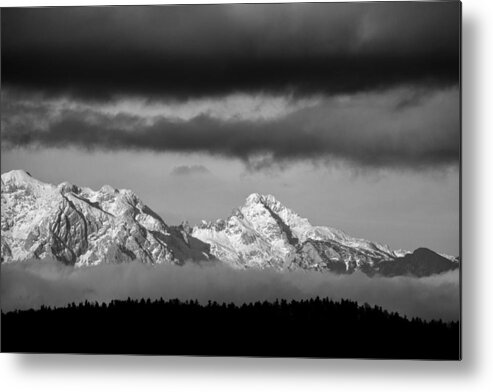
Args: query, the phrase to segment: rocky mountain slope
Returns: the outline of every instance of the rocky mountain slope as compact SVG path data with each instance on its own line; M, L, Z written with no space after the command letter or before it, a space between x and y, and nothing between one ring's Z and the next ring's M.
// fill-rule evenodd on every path
M41 182L23 171L12 171L1 175L1 262L53 257L66 264L78 266L98 264L104 262L123 262L138 260L147 263L171 263L180 264L190 261L216 261L225 263L235 268L271 268L283 271L296 269L348 273L360 270L369 275L381 274L386 276L405 275L425 276L458 268L458 260L440 255L427 249L419 249L414 252L392 250L386 245L352 237L340 230L331 227L315 226L282 204L271 195L252 194L246 200L244 206L235 210L228 219L206 222L193 228L183 225L177 227L169 226L131 191L104 186L98 192L65 182L57 186Z
M213 222L204 222L192 230L193 236L211 245L211 252L219 259L235 267L242 268L262 268L269 267L282 270L298 269L350 273L356 270L361 270L369 275L379 274L388 275L409 274L423 276L458 268L458 262L450 257L444 257L427 249L425 258L420 257L422 252L415 253L399 250L392 250L386 245L352 237L340 230L331 227L313 226L308 221L283 205L271 195L252 194L247 198L244 206L235 210L229 218Z
M39 181L23 171L12 171L1 175L1 261L10 261L53 257L66 264L78 266L96 264L103 262L124 262L137 259L147 263L182 263L186 261L211 260L215 258L209 253L209 245L189 236L183 228L170 227L131 191L104 186L98 191L79 187L66 182L56 186Z

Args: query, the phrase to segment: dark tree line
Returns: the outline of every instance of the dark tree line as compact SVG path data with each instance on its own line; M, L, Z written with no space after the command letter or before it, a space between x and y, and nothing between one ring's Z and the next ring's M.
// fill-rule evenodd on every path
M2 352L108 353L120 354L253 356L274 356L367 358L460 359L460 330L458 322L424 321L418 318L407 319L394 312L387 311L378 306L363 305L347 300L336 301L317 298L308 300L292 301L259 302L241 305L212 303L201 305L198 301L160 300L155 301L143 300L112 301L107 304L90 303L72 304L64 308L43 307L38 310L15 311L2 314L1 327Z

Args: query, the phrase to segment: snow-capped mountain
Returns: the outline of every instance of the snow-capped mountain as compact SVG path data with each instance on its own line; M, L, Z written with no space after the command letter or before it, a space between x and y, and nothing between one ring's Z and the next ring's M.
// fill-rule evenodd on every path
M220 259L234 266L262 267L266 264L274 268L285 269L299 267L313 269L341 269L350 270L364 263L372 263L377 261L394 259L404 255L406 251L392 251L388 246L352 237L340 230L328 227L312 226L308 220L301 217L278 201L271 195L266 196L255 193L247 198L244 206L234 211L229 218L212 223L204 222L193 229L192 235L211 245L211 252Z
M391 276L395 270L404 274L409 273L414 274L411 266L405 267L409 260L413 260L412 267L421 262L419 258L413 258L414 253L400 250L392 250L386 245L352 237L340 230L334 228L321 226L312 226L309 221L283 205L271 195L262 195L255 193L247 198L244 206L235 210L229 218L213 222L205 222L194 228L191 235L211 245L211 252L219 259L235 267L242 268L261 268L270 267L282 270L300 269L349 273L359 269L370 275L381 272ZM430 268L418 268L420 276L426 275L456 268L458 264L429 250L435 263L429 262ZM383 266L401 266L397 269Z
M367 274L400 275L408 274L423 276L458 268L458 260L423 248L412 252L392 250L386 245L352 237L340 230L331 227L315 226L282 204L271 195L266 196L255 193L248 197L243 207L236 209L229 218L212 223L203 221L201 225L191 228L186 223L176 227L168 225L130 190L119 190L106 185L97 191L63 182L57 186L39 181L24 171L16 170L1 175L1 261L5 262L52 257L67 264L76 266L93 265L105 262L123 262L138 260L147 263L171 263L180 264L190 261L212 261L225 263L235 268L272 268L282 271L299 269L345 273L361 270Z
M208 245L192 237L181 227L170 227L131 191L104 186L98 191L79 187L66 182L56 186L44 183L34 178L24 171L16 170L1 175L1 261L12 261L53 257L67 264L78 266L96 264L103 262L123 262L137 259L147 263L182 263L188 260L212 260Z

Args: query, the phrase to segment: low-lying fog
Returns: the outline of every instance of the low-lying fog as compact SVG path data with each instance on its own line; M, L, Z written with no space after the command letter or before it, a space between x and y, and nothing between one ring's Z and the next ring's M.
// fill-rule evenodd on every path
M244 303L258 300L297 299L314 297L347 298L363 303L377 304L386 309L413 316L429 319L458 320L460 308L459 274L458 270L426 278L398 277L390 278L376 277L370 278L361 273L346 275L302 271L282 273L265 270L238 271L225 266L161 265L153 266L135 262L127 264L107 264L94 267L75 268L51 261L34 261L1 265L1 305L3 311L40 307L41 305L62 306L72 302L88 301L108 301L114 299L138 298L165 299L178 298L183 300L196 299L203 303L209 301Z

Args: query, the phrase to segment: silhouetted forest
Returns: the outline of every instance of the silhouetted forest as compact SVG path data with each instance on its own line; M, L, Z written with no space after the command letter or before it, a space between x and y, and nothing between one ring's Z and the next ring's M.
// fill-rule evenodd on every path
M378 306L361 305L349 300L335 301L317 298L312 300L293 301L259 302L241 305L210 303L202 305L195 301L181 302L177 300L163 301L138 300L114 301L108 304L86 303L59 308L42 307L38 310L15 311L2 314L1 326L2 352L15 352L95 353L174 355L306 357L442 359L460 359L460 330L458 322L426 321L417 318L409 319L394 312L389 312Z

